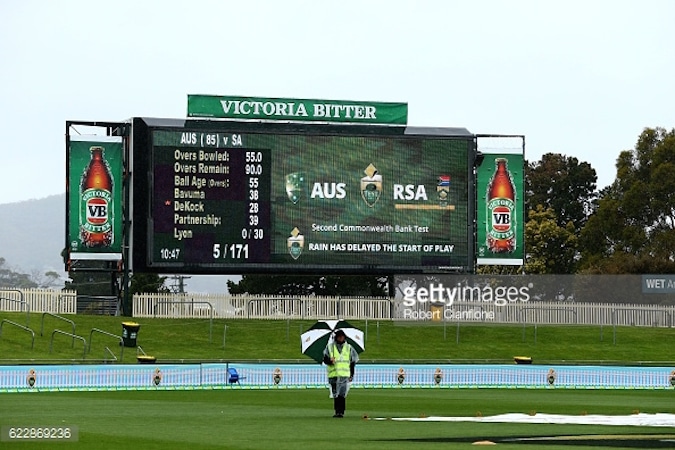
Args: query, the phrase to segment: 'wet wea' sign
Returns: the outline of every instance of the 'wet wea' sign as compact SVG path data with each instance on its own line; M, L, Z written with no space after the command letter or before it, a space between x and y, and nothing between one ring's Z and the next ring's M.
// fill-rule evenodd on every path
M671 293L675 293L675 275L668 275L658 274L656 275L642 275L642 292L645 293L666 294Z

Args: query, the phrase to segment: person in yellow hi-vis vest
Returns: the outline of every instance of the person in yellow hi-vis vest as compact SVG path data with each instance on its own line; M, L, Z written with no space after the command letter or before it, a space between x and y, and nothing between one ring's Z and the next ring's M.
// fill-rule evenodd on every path
M334 339L328 343L324 351L323 360L327 367L327 373L333 399L334 403L335 418L343 418L346 407L346 398L349 388L349 384L353 379L354 375L355 365L358 361L359 357L356 351L346 340L346 336L345 332L341 330L337 330L334 335Z

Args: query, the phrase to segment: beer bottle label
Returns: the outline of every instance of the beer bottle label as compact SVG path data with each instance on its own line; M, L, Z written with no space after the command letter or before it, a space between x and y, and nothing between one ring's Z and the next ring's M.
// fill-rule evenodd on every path
M84 219L80 221L83 230L92 234L99 234L111 232L112 227L112 223L109 216L110 207L112 203L112 196L110 191L103 189L95 188L91 188L84 191L82 194L80 217Z
M512 225L512 215L515 210L515 204L513 200L506 198L493 198L488 201L487 205L488 215L488 236L497 241L511 240L515 237L514 228Z

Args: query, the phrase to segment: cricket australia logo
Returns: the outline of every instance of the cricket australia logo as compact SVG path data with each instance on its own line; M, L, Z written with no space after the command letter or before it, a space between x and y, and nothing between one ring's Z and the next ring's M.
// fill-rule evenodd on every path
M305 177L304 173L299 172L296 172L285 175L285 181L286 191L289 199L291 200L293 204L297 204L301 198L304 190Z
M361 179L360 184L361 195L365 202L369 207L373 207L380 198L382 193L382 176L378 172L376 167L371 163L363 172L367 175Z
M304 246L304 236L300 234L300 232L296 226L291 232L291 236L287 238L287 246L289 253L293 259L297 260L302 253Z

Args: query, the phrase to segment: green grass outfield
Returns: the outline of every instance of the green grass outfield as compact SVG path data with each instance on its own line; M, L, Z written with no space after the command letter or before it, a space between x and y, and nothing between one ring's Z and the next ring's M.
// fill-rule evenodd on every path
M596 326L537 326L478 324L442 324L422 323L404 325L388 321L352 321L366 333L366 351L361 355L364 362L378 362L391 361L406 362L430 360L445 362L512 362L514 356L530 356L535 363L549 364L574 362L631 364L648 362L666 366L674 365L675 355L672 344L675 340L675 328L626 327ZM121 352L116 338L90 332L94 327L121 336L123 320L134 320L141 324L137 342L147 354L155 356L158 362L198 361L287 360L310 362L300 351L300 335L315 321L283 320L214 320L211 327L208 319L176 319L130 318L84 315L64 315L76 324L75 334L83 337L92 348L84 357L88 362L98 362L109 357L106 346L119 358ZM0 340L0 364L7 364L64 361L69 363L82 361L84 344L79 339L74 342L67 336L56 334L51 344L53 329L71 332L70 324L52 317L33 312L27 320L25 313L0 313L0 320L7 319L23 325L27 323L37 336L32 350L30 333L5 323ZM122 363L136 363L136 348L126 348Z
M513 412L527 413L588 414L675 413L675 392L666 390L385 389L354 389L349 397L347 418L332 419L332 402L324 389L187 391L37 392L0 394L0 426L75 426L79 429L78 442L0 442L0 448L144 449L296 449L329 448L371 449L444 448L476 448L471 442L508 436L593 435L623 435L624 439L602 438L594 447L635 448L626 438L637 437L643 448L658 448L645 435L675 435L675 429L617 426L470 423L423 423L365 420L361 417L489 416ZM390 322L357 321L353 324L368 332L363 362L438 360L446 362L513 362L513 356L531 356L535 363L564 362L673 365L675 329L624 327L616 328L584 326L544 326L534 327L479 324L462 326L430 324L407 326ZM210 331L209 320L138 319L141 327L137 343L161 362L191 361L284 360L310 361L300 354L300 335L313 321L214 320ZM33 350L29 333L5 323L0 340L0 363L82 362L83 344L78 340L72 348L70 338L56 334L50 353L51 332L55 329L70 331L68 324L46 315L44 322L44 336L40 336L42 314L0 313L0 318L31 326L36 335ZM89 341L92 327L121 335L121 324L127 317L65 316L76 323L76 333ZM118 356L120 349L115 338L95 334L85 361L98 363L106 354L106 345ZM569 444L536 445L500 443L498 448L521 448L569 449ZM135 363L136 350L126 347L123 362Z
M645 435L675 435L675 428L658 428L619 426L573 425L408 422L364 420L363 415L371 417L469 416L516 412L526 413L603 414L625 415L640 412L675 412L675 392L634 390L620 391L561 391L474 389L389 389L385 390L353 389L348 398L347 413L345 419L333 419L327 390L285 390L247 391L235 389L212 391L41 392L0 394L0 426L73 426L78 428L78 442L47 443L41 442L0 442L2 449L41 449L45 448L169 450L176 449L307 449L332 448L355 449L456 449L477 448L471 442L508 436L623 435L619 445L605 448L629 448L624 439L630 435L643 441L645 448L658 448L653 441L644 441ZM498 449L570 449L566 444L538 445L498 443ZM614 442L606 436L596 444L602 446ZM463 442L449 442L459 437Z

